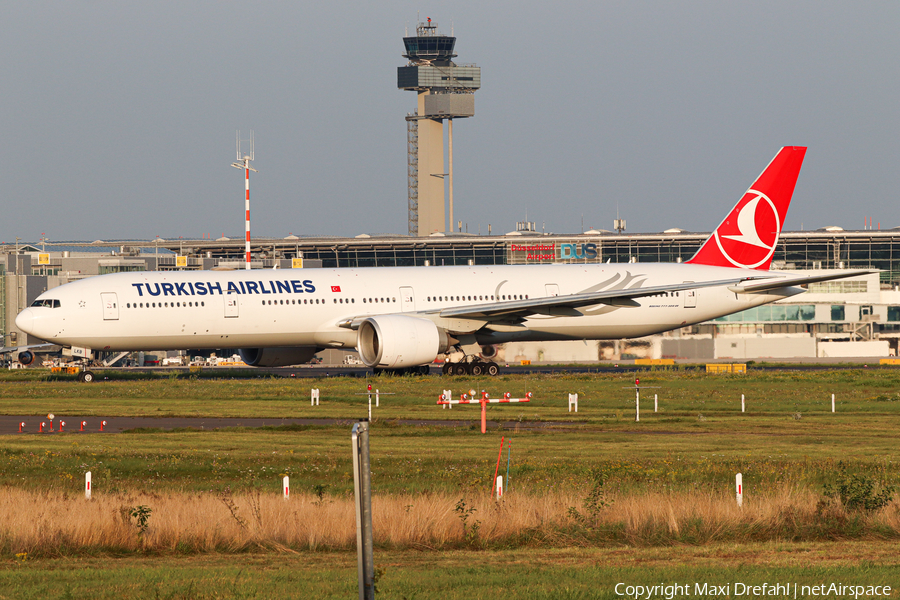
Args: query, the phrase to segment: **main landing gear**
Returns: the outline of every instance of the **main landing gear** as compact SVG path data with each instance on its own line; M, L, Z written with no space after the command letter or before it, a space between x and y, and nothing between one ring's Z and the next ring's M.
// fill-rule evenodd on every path
M486 361L476 356L467 356L461 362L455 363L445 362L442 368L443 375L470 375L479 376L483 375L494 376L498 375L499 371L499 366L495 363L491 361Z

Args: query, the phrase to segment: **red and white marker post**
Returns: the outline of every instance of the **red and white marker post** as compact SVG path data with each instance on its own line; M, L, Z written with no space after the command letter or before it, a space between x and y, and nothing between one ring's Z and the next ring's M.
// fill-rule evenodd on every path
M499 466L502 455L502 453L505 436L501 436L501 441L497 464L495 471L494 483L496 481L496 488L492 487L492 496L496 492L498 500L502 494L502 479L499 475Z
M81 421L79 431L83 432L86 425L87 425L86 421Z
M459 400L444 399L444 394L440 396L437 402L438 405L469 404L481 404L481 432L486 434L486 405L489 403L509 403L530 402L533 396L531 392L526 393L525 398L511 398L508 392L504 394L502 398L496 399L490 398L488 392L483 392L480 399L475 399L476 391L471 389L468 394L462 394Z
M19 427L19 433L21 433L23 432L23 428L26 426L25 422L20 422Z
M103 432L106 425L107 425L107 421L103 420L101 422L100 431Z
M283 482L284 500L288 500L289 498L289 477L284 475Z
M737 473L736 478L736 500L738 507L742 507L743 494L742 481L742 473Z
M85 497L87 500L91 499L92 488L91 483L91 473L89 470L85 475Z

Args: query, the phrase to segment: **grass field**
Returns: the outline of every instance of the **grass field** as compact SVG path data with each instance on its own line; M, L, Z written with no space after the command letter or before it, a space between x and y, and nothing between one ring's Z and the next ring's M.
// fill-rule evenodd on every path
M526 598L612 598L614 581L651 584L685 578L693 581L813 581L818 578L899 585L896 552L900 531L900 502L875 510L855 511L824 495L824 486L867 481L875 493L900 484L898 426L900 414L900 370L864 368L810 373L789 371L723 375L667 370L644 372L640 423L634 420L634 382L630 374L566 375L459 379L380 377L369 381L384 393L372 424L371 447L376 513L376 564L385 570L379 587L387 598L487 598L503 588ZM355 591L355 548L351 508L350 421L366 415L365 381L351 378L223 380L176 378L109 380L90 385L14 374L0 380L0 400L5 414L75 416L158 416L309 417L347 420L346 424L204 431L137 431L120 434L7 435L0 446L0 598L67 597L239 598L244 597L345 597ZM434 403L445 387L457 395L470 388L496 395L534 393L531 404L489 406L488 417L520 428L480 434L478 406L442 409ZM502 434L512 447L502 455L501 475L509 455L511 487L502 508L487 498ZM458 427L400 425L398 419L461 419L472 424ZM746 504L742 512L734 505L734 475L743 472ZM129 511L141 505L152 510L143 533ZM93 473L94 501L83 501L83 476ZM282 476L291 477L293 497L286 503L279 497ZM567 412L567 393L580 393L579 414ZM309 388L321 389L321 407L309 405ZM658 394L660 411L653 413L653 394ZM741 393L746 397L747 413L741 413ZM836 394L836 413L831 414L831 394Z

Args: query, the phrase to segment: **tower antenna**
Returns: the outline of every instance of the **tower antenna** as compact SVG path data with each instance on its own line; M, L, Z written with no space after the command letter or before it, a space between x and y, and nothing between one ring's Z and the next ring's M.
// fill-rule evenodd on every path
M258 173L258 171L250 166L250 162L255 159L255 138L253 130L250 131L250 138L245 140L241 139L239 129L236 133L236 143L237 161L230 166L245 170L245 269L251 270L251 257L250 244L251 240L250 225L250 201L249 172L252 171ZM246 154L242 154L241 148L243 141L249 144L249 150Z

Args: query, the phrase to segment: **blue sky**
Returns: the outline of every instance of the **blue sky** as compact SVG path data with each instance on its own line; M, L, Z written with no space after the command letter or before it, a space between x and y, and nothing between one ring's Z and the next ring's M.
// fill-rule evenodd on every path
M831 224L861 230L865 216L883 228L900 226L896 195L900 149L900 4L893 2L443 2L385 1L375 3L245 2L15 2L5 9L0 62L3 202L0 241L37 240L43 232L52 240L242 236L243 227L243 179L233 167L235 130L256 131L256 174L251 180L253 234L263 236L406 233L406 113L415 108L415 94L396 89L396 67L401 66L403 29L429 16L457 36L458 61L482 66L483 88L476 94L476 117L457 121L454 128L455 214L471 232L506 232L526 217L551 232L579 232L583 226L610 229L617 209L632 232L656 232L673 226L699 232L713 229L782 145L810 146L785 229L813 229Z

